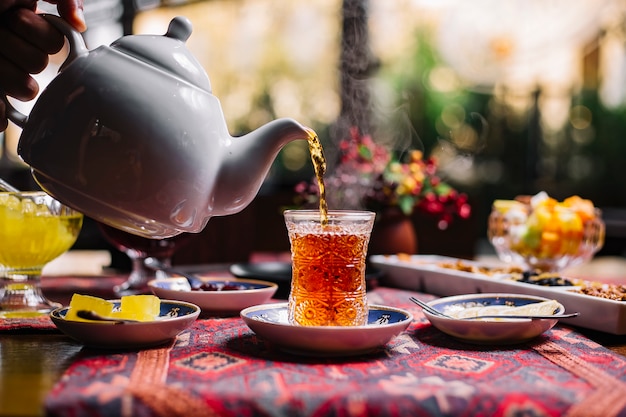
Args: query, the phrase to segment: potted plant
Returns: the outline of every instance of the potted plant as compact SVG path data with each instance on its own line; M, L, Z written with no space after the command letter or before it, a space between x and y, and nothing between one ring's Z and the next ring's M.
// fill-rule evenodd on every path
M413 149L397 155L385 147L376 143L370 135L362 135L357 128L351 128L349 137L339 142L339 161L334 171L325 177L328 205L332 208L359 208L371 210L377 213L377 222L375 226L370 247L375 246L375 235L384 228L392 225L407 232L409 227L414 235L410 217L413 213L418 210L434 218L440 230L446 230L456 217L466 220L471 214L471 208L466 194L459 192L438 175L438 163L434 157L425 158L422 151ZM301 206L315 207L319 201L319 192L317 180L302 182L296 185L296 203ZM417 249L416 237L415 242L413 252Z

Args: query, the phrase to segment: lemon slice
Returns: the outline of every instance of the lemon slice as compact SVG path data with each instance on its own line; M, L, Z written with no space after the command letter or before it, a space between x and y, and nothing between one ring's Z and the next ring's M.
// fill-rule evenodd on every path
M71 299L68 311L65 316L65 320L80 321L92 321L90 320L83 319L77 316L77 311L82 310L88 310L93 311L98 314L105 317L110 315L113 309L113 304L101 298L93 296L77 294L74 294Z
M128 319L142 321L150 321L154 320L159 316L160 308L160 299L153 295L130 295L121 297L120 307L119 311L113 311L110 316L113 317L123 319Z
M77 311L82 310L92 311L101 316L135 320L140 321L151 321L158 318L160 310L160 299L153 295L131 295L121 297L119 309L114 309L114 304L108 301L98 297L78 294L73 294L70 305L65 317L66 320L91 322L93 320L84 319L77 316Z

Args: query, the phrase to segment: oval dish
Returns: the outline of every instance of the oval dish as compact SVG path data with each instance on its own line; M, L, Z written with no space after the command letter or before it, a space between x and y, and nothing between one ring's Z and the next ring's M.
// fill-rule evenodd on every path
M70 307L62 307L50 312L51 319L58 329L71 338L90 347L108 349L134 349L157 346L172 340L180 333L189 327L197 318L201 309L196 305L184 302L168 300L161 300L159 317L153 321L126 323L120 324L113 322L89 322L66 320L65 315ZM120 300L108 300L119 307Z
M448 335L467 342L481 344L511 344L520 343L534 338L550 329L557 323L558 319L534 319L470 320L447 318L435 315L423 310L425 315L432 325ZM546 301L550 300L542 297L527 295L499 293L492 294L471 294L446 297L431 301L426 304L445 314L449 314L464 308L472 308L478 306L487 306L502 305L519 306ZM566 309L559 303L559 308L552 314L564 313Z

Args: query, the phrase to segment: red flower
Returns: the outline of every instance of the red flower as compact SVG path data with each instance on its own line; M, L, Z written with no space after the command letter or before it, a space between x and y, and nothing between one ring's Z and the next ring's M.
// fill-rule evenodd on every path
M349 208L362 207L375 211L394 206L399 208L404 214L409 215L417 208L438 218L438 227L445 230L456 216L466 220L471 214L471 207L465 194L459 193L437 175L438 166L436 158L431 157L424 159L421 150L409 150L403 159L397 158L386 148L374 142L371 136L360 134L358 128L351 128L349 137L339 143L339 163L335 171L325 177L330 205L333 194L341 194ZM299 183L295 188L300 204L309 203L318 203L318 190L317 183L315 179L310 183Z

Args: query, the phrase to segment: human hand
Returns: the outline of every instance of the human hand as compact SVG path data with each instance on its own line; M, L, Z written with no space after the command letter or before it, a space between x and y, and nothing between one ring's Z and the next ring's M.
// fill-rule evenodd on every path
M23 101L33 100L39 91L39 86L31 74L37 74L47 67L49 56L60 51L64 43L64 38L62 34L36 12L37 5L36 0L0 0L0 92ZM59 15L78 31L82 32L87 29L83 14L83 0L46 0L50 3L56 4ZM6 103L0 98L0 132L6 129L8 122L6 116Z

